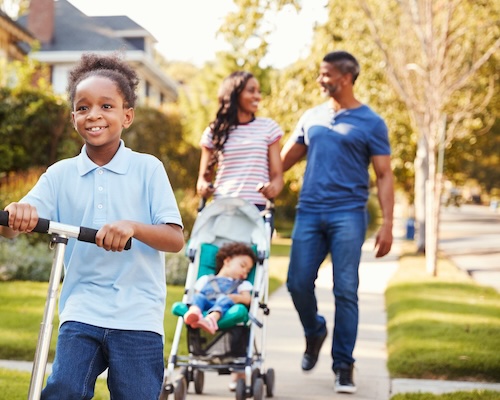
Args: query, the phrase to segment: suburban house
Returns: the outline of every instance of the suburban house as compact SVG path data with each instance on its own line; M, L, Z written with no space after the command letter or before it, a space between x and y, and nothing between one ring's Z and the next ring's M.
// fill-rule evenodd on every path
M30 47L35 41L35 37L22 26L15 21L14 21L6 14L0 10L0 61L10 62L16 60L21 60L26 56L30 49Z
M137 72L140 78L140 83L138 89L138 100L140 104L158 107L176 100L178 95L176 82L165 74L154 60L153 49L156 39L142 27L126 16L87 16L66 0L31 0L29 12L18 19L17 23L34 36L40 43L39 50L33 52L28 55L50 67L50 80L55 93L65 94L69 71L85 52L106 53L122 52L125 58Z

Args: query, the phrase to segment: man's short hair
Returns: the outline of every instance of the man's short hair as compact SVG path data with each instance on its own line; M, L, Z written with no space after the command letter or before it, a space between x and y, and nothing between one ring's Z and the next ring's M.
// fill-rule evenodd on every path
M343 74L351 73L352 77L352 83L354 84L360 72L360 67L358 62L354 56L349 53L345 51L334 51L325 55L322 62L327 62L333 64L335 68L339 70Z

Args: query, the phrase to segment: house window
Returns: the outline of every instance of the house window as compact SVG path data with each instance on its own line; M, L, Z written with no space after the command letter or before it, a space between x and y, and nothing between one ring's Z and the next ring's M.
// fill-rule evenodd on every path
M150 89L151 89L149 81L146 80L145 83L145 97L148 98L149 98L150 94Z
M124 38L132 47L133 49L145 51L146 47L144 38L140 38L127 37L129 38Z

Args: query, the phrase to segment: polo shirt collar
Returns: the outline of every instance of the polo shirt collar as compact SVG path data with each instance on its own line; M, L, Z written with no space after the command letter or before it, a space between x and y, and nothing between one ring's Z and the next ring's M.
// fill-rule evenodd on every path
M131 150L125 146L123 140L120 140L120 145L118 150L114 156L109 163L101 167L94 163L88 156L86 150L86 145L83 146L80 154L77 161L79 175L82 176L98 168L103 168L112 172L119 174L125 174L128 170L131 153Z

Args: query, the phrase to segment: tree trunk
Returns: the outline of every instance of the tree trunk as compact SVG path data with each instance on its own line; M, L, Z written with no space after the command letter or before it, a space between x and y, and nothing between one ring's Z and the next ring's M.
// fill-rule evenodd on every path
M416 156L414 163L415 175L415 201L414 199L415 207L415 219L417 230L417 250L420 254L425 252L425 238L426 204L426 182L428 179L428 158L426 140L424 135L421 135L418 141Z
M426 235L425 246L426 268L427 272L432 276L436 276L437 244L437 231L436 229L438 225L437 219L437 215L439 207L436 204L437 193L436 180L436 169L435 144L434 135L431 134L428 140L428 179L426 183Z

